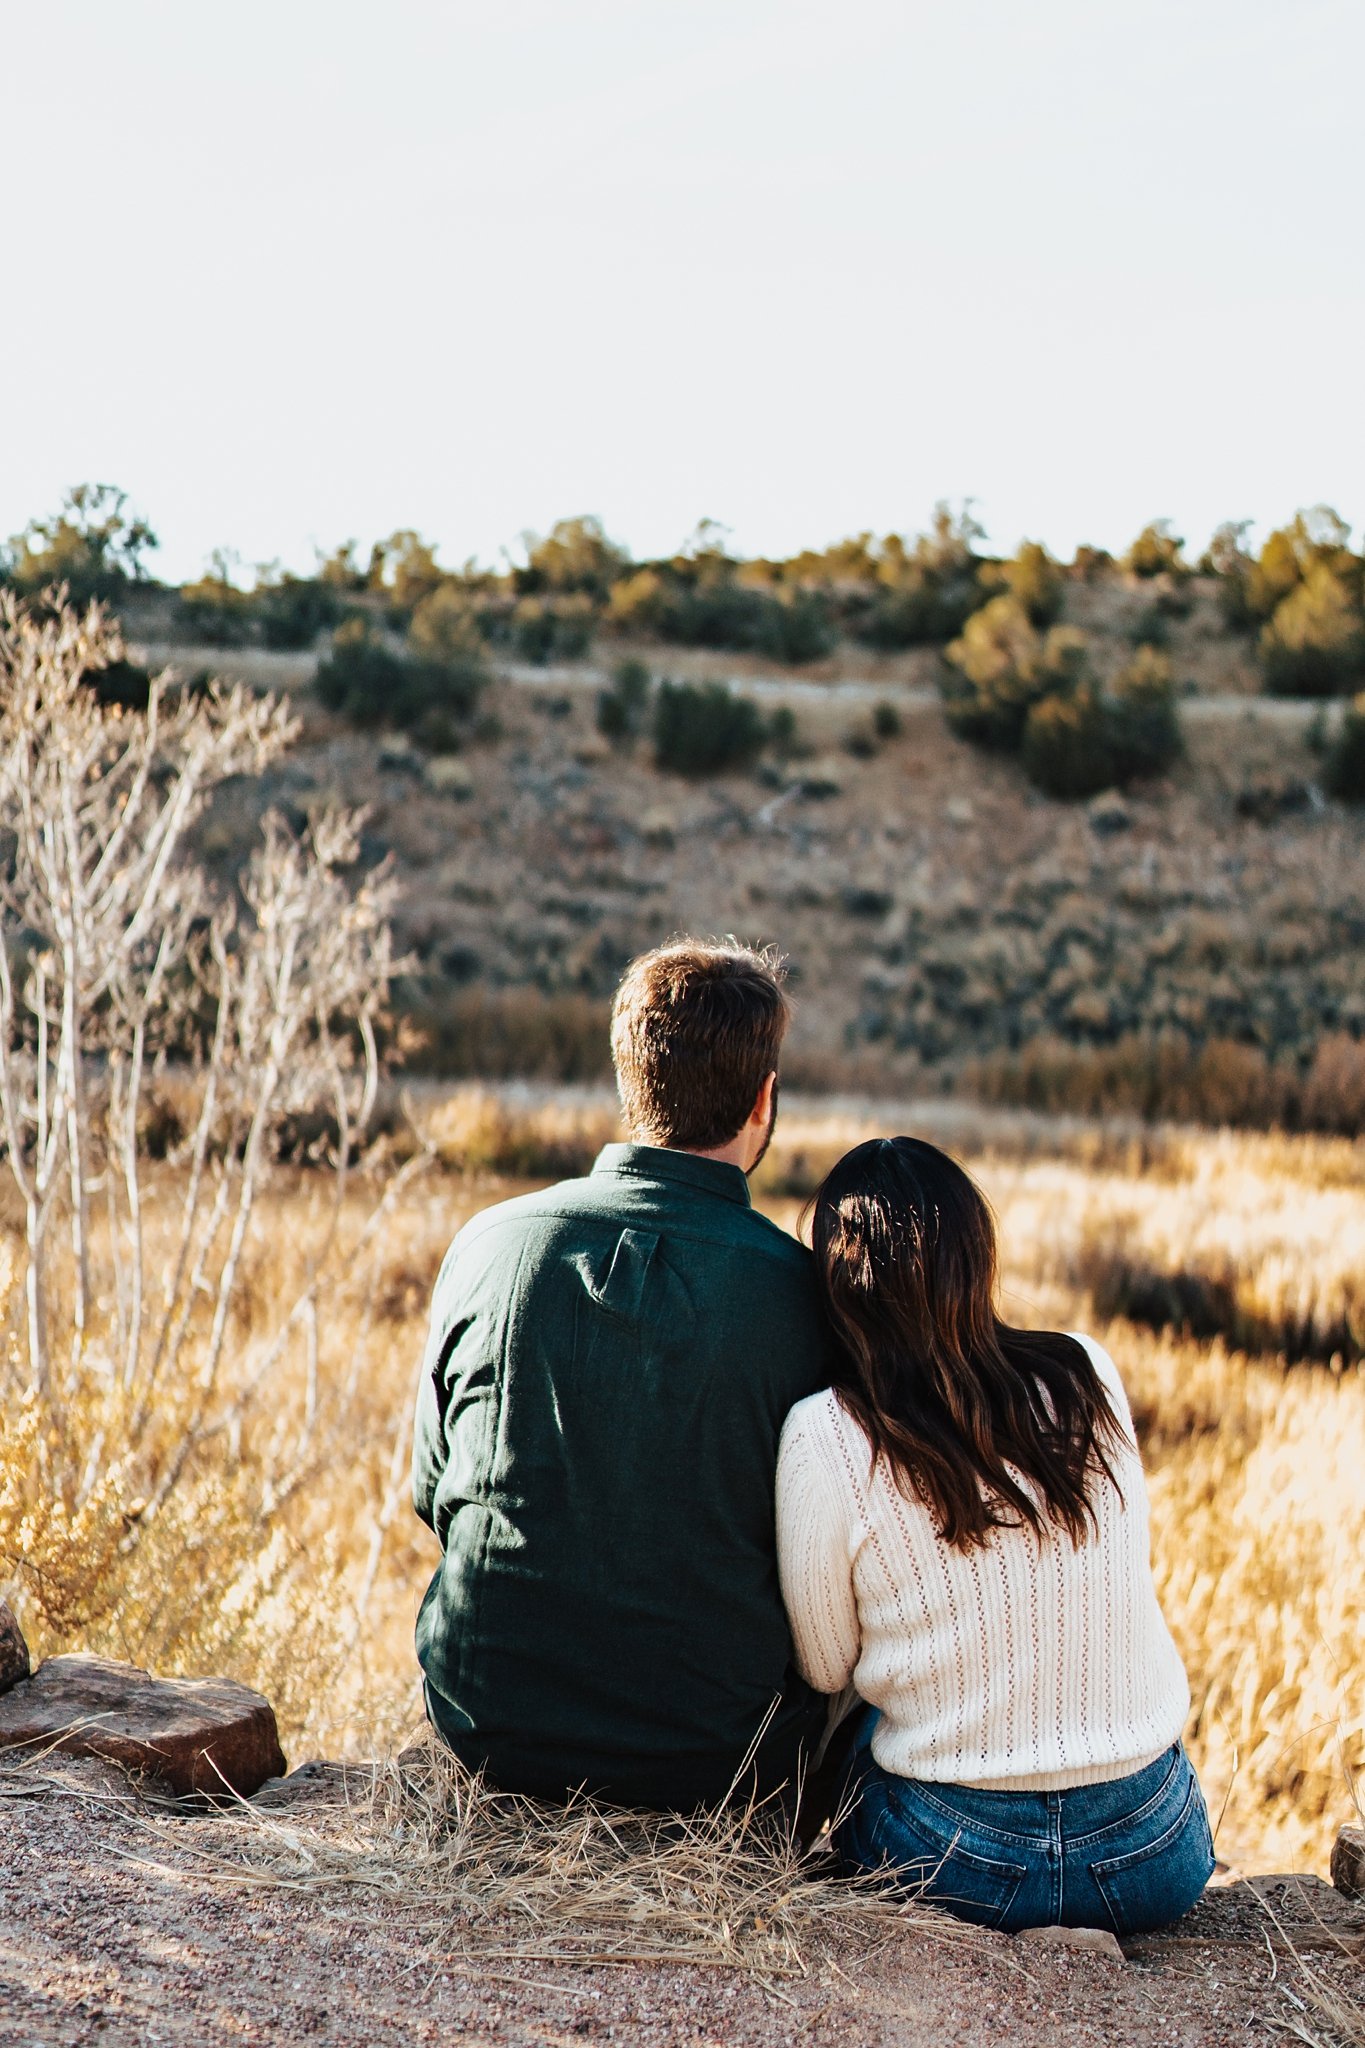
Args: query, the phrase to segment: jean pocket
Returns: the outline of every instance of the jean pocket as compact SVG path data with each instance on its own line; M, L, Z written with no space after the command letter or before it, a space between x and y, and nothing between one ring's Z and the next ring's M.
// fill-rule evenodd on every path
M1195 1775L1190 1771L1185 1799L1175 1819L1155 1837L1122 1853L1091 1863L1091 1874L1109 1912L1115 1933L1121 1936L1142 1933L1171 1923L1191 1908L1201 1895L1216 1864L1205 1803Z
M926 1901L944 1908L959 1918L989 1928L999 1928L1008 1916L1027 1873L1027 1866L986 1854L968 1842L963 1833L939 1835L905 1797L892 1793L878 1814L870 1835L881 1868Z

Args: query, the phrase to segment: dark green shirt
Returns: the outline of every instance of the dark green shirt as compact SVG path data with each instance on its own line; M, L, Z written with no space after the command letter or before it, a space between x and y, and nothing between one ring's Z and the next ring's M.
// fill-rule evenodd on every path
M792 1776L801 1750L823 1726L823 1703L796 1675L775 1563L774 1492L778 1436L790 1406L828 1382L809 1252L753 1209L739 1168L656 1147L610 1145L588 1176L500 1204L476 1216L454 1240L437 1281L416 1421L413 1502L445 1550L417 1620L417 1644L433 1720L453 1750L507 1789L555 1798L582 1784L629 1804L678 1809L722 1799L771 1712L758 1755L757 1782L764 1792Z

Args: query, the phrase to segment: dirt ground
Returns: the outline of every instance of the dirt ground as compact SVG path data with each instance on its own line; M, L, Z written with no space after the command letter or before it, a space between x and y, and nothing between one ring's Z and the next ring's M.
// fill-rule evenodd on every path
M613 2041L704 2048L779 2048L798 2042L853 2048L1083 2044L1208 2048L1294 2036L1309 2044L1360 2043L1365 1916L1315 1879L1259 1879L1219 1886L1171 1933L1128 1943L1126 1958L976 1932L916 1910L916 1925L870 1944L842 1937L809 1954L807 1974L766 1984L740 1972L656 1962L596 1967L514 1959L460 1965L450 1950L357 1889L243 1889L214 1848L241 1820L223 1816L166 1820L126 1792L104 1765L6 1768L0 1779L0 2044L184 2044L184 2048L260 2048L316 2042L543 2044ZM1334 2032L1318 2001L1326 1995L1357 2014Z

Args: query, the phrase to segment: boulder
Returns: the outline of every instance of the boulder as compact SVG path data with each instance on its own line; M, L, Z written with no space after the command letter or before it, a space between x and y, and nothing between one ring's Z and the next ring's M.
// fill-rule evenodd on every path
M5 1602L0 1601L0 1695L6 1694L18 1683L29 1678L31 1669L29 1650L16 1617Z
M428 787L437 794L450 797L463 802L473 796L475 787L474 777L466 762L457 755L436 755L428 759L425 768L425 779Z
M1330 1869L1332 1884L1338 1892L1350 1899L1365 1899L1365 1827L1343 1826L1339 1832L1331 1854Z
M157 1679L137 1667L85 1656L69 1655L48 1659L0 1699L0 1748L23 1746L30 1751L101 1757L133 1773L150 1777L176 1796L237 1794L249 1798L266 1780L286 1772L273 1711L266 1698L230 1680Z

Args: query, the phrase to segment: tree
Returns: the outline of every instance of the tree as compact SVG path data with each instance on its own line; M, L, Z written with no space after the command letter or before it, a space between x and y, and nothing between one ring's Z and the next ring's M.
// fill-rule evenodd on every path
M1252 616L1266 620L1316 569L1325 568L1348 588L1358 591L1361 564L1348 548L1350 527L1331 506L1319 505L1299 511L1287 526L1272 531L1247 574L1247 606Z
M408 614L443 581L444 573L436 563L434 546L426 542L413 529L400 529L372 547L367 581L371 589L388 597L397 611Z
M1000 589L1017 599L1036 628L1053 624L1060 613L1065 585L1062 570L1042 543L1023 542L1015 556L981 571L981 582Z
M600 519L585 515L558 521L545 539L527 532L522 538L527 551L527 566L515 572L516 587L524 594L549 593L588 596L599 602L605 601L613 585L629 572L631 564L628 552L607 538Z
M8 579L21 594L34 594L48 586L65 585L72 603L81 606L98 599L118 601L130 585L144 580L144 556L159 545L148 521L129 512L127 493L112 485L86 483L66 492L59 512L51 518L35 520L10 542Z
M1183 557L1184 539L1176 534L1169 519L1159 519L1148 524L1132 543L1124 559L1126 568L1135 576L1146 579L1165 574L1179 576L1188 574L1188 565Z
M1317 559L1279 604L1261 634L1261 654L1269 689L1283 695L1330 696L1359 688L1365 681L1365 616L1359 599L1337 566L1327 559Z
M1074 629L1054 625L1044 636L1033 626L1023 605L1013 595L1000 595L969 617L962 633L946 650L950 670L944 685L947 721L955 732L983 747L1009 752L1018 750L1031 708L1048 696L1073 694L1085 675L1089 649L1085 636Z

